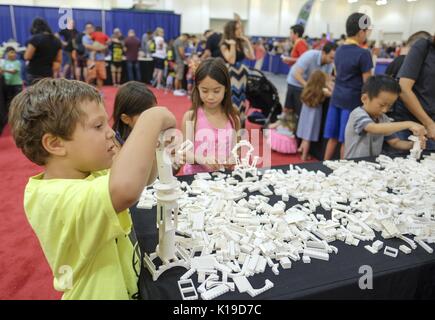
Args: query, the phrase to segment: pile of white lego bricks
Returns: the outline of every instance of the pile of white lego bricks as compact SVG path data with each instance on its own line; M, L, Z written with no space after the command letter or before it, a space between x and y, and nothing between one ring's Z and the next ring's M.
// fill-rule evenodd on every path
M375 255L384 247L383 241L375 241L375 231L380 233L384 239L399 238L404 244L398 248L385 247L384 255L396 257L400 251L407 255L419 246L432 255L433 250L428 244L435 244L435 153L420 162L411 159L379 157L377 163L348 161L328 162L323 163L333 171L328 176L322 172L315 172L290 165L289 171L269 170L240 182L233 177L222 173L198 174L192 184L182 183L185 195L179 200L180 212L176 242L178 247L191 254L191 268L181 279L179 284L181 294L185 299L182 286L188 284L189 299L197 299L199 293L202 299L212 299L237 288L239 292L246 292L253 297L273 287L273 283L268 279L263 289L253 289L248 278L256 274L264 273L268 265L276 276L280 274L280 268L289 270L294 262L310 263L311 259L329 260L331 254L338 254L338 249L330 244L338 240L352 246L357 246L362 242L370 243L364 247ZM145 190L140 208L149 201L155 204L151 190ZM293 197L304 204L286 208L289 197ZM320 207L331 212L331 220L315 212ZM269 204L269 196L275 195L282 198L273 206ZM194 273L198 273L199 288L195 289L191 277ZM246 195L258 191L261 195Z

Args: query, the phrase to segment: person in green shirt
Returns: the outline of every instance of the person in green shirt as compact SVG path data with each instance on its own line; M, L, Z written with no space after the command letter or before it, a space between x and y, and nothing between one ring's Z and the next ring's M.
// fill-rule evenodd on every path
M14 97L22 91L23 82L21 78L21 62L17 60L17 55L15 49L12 47L7 47L5 52L6 58L0 66L1 73L2 73L5 80L6 111L8 110L11 102Z
M24 200L25 213L40 242L54 277L54 288L63 293L63 299L112 300L133 299L138 294L137 277L132 266L133 246L129 239L132 223L128 208L136 204L144 187L155 181L157 171L155 153L160 133L176 125L175 117L165 107L153 107L140 114L127 142L121 148L117 143L99 92L88 84L73 80L45 78L21 93L12 101L9 121L16 144L30 160L44 169L42 173L30 179L25 189Z

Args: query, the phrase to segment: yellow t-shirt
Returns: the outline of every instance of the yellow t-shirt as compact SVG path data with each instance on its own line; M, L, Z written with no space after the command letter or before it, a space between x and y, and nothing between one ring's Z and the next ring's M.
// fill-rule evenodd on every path
M113 300L130 299L137 291L137 278L132 267L133 247L128 236L132 227L132 222L128 210L118 214L114 211L109 192L109 175L107 171L93 173L85 180L69 180L65 179L43 180L43 174L30 178L25 190L24 201L24 206L27 217L41 244L54 276L54 289L64 293L62 299L87 299L91 300L102 299Z

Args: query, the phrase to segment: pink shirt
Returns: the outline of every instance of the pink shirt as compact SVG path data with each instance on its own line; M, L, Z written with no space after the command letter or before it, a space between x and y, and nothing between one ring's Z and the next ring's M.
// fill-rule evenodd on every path
M208 120L203 109L204 108L199 108L197 114L197 118L195 132L194 150L196 155L200 155L212 157L219 159L219 163L222 163L230 158L232 148L233 138L235 133L232 124L230 120L228 120L224 129L218 129L212 126ZM185 175L191 175L202 172L211 172L208 168L204 166L196 164L192 165L187 163L184 167L183 171Z

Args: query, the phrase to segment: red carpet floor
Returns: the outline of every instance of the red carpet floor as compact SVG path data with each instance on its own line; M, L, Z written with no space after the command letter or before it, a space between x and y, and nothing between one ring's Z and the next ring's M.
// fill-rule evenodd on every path
M9 299L59 299L62 295L53 289L51 272L37 239L26 219L23 209L23 191L29 177L40 172L42 169L28 161L15 146L10 135L10 131L7 127L0 138L0 227L0 300ZM155 91L159 104L168 107L176 116L179 123L183 115L190 105L189 99L181 97L175 97L171 94L165 94L161 91ZM272 153L272 164L277 165L301 162L299 156L290 156ZM107 111L111 116L116 89L112 87L105 87L104 92ZM248 128L256 127L249 124Z

